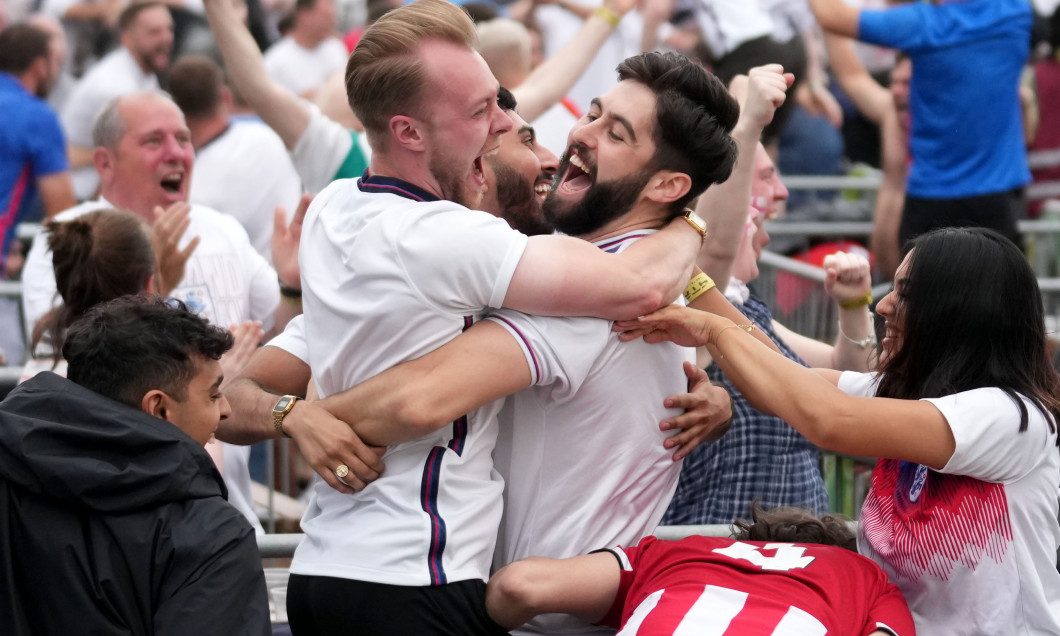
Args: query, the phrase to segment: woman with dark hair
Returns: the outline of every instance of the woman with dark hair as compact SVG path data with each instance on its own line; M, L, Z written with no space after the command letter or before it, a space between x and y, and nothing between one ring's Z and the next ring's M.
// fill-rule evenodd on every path
M858 549L882 565L906 595L920 631L930 634L1060 634L1060 575L1054 566L1060 535L1057 515L1060 492L1060 459L1056 425L1060 410L1060 380L1047 355L1042 302L1036 279L1019 248L992 230L963 228L932 231L914 240L897 273L894 290L880 301L877 310L886 320L878 375L805 369L759 346L742 325L712 314L675 307L615 327L633 330L622 337L708 346L726 373L757 408L776 413L818 446L838 452L880 457L862 513Z
M122 296L153 291L154 255L148 233L142 221L132 213L113 209L102 209L64 223L49 222L45 235L53 255L57 289L63 302L39 320L31 336L31 358L23 369L23 381L43 370L51 370L65 376L66 363L61 358L61 349L67 328L96 304Z

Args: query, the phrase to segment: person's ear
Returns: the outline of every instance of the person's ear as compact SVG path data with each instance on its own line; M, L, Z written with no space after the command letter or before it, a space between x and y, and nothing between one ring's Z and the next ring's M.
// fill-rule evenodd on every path
M686 173L667 170L659 170L651 177L645 187L644 193L645 197L652 201L663 204L669 204L682 198L691 190L691 179Z
M227 113L231 112L234 100L231 91L228 86L222 85L220 88L220 100L222 105Z
M390 133L394 140L394 142L410 151L418 152L422 152L426 150L426 140L423 134L423 123L418 120L408 116L402 115L396 115L390 119L389 124Z
M45 82L49 75L50 71L50 58L47 56L43 56L35 59L30 65L29 72L34 79L39 83Z
M141 410L144 412L164 420L168 421L170 399L162 390L154 389L145 394L141 401Z
M96 170L100 177L102 182L106 183L110 181L110 177L113 173L114 157L112 153L105 147L99 146L94 149L93 154L93 163Z

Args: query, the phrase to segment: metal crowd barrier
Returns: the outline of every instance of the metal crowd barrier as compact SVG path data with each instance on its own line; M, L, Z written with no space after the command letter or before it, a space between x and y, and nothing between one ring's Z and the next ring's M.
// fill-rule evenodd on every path
M289 533L287 534L267 534L257 536L257 542L260 554L263 559L279 559L292 558L294 551L304 536L300 533ZM730 526L726 524L716 525L659 526L653 534L661 539L674 540L694 535L699 535L713 537L729 537L731 533Z

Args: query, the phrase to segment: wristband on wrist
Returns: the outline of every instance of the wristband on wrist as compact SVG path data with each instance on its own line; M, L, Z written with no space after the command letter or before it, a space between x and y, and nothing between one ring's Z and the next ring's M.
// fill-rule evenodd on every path
M843 330L840 323L838 330L841 337L857 348L864 350L876 344L877 342L875 331L870 331L869 335L860 340L856 340L847 335Z
M851 310L870 305L874 301L871 291L860 297L843 301L838 301L838 306L842 309Z
M593 15L601 19L613 28L617 27L622 17L616 12L605 4L601 4L593 13Z
M706 274L701 272L692 278L683 293L684 297L688 303L692 302L703 294L715 287L714 281Z

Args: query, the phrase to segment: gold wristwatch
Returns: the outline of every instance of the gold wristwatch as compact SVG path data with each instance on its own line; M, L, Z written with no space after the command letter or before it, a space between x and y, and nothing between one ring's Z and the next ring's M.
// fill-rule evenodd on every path
M273 415L274 425L276 432L281 434L286 437L291 437L285 430L283 426L284 419L290 412L300 398L293 395L285 395L279 399L272 411Z
M694 229L699 232L701 236L705 238L707 234L707 230L706 223L696 212L691 209L685 209L683 217L689 224Z

